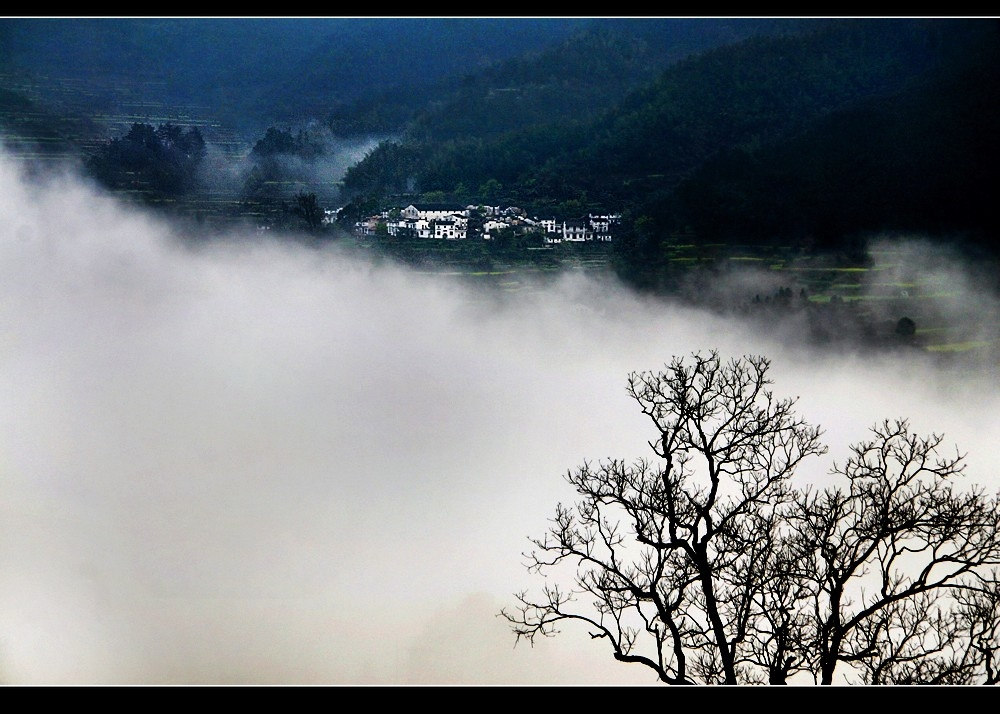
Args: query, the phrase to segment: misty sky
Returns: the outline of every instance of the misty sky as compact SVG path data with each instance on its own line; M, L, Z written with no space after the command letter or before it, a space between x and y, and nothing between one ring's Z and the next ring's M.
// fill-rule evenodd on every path
M776 394L800 395L799 412L825 429L831 455L804 465L800 482L824 484L830 463L877 420L907 415L918 432L938 431L969 454L969 480L997 489L998 390L995 364L972 370L935 370L926 359L815 353L795 341L795 325L767 331L632 294L610 282L573 276L512 295L478 294L448 278L367 263L337 251L243 237L191 245L162 220L121 206L71 176L28 182L10 159L0 158L0 681L16 684L111 683L386 683L551 684L654 683L648 669L615 663L601 643L572 628L533 649L519 645L497 613L518 590L539 585L520 563L530 535L541 535L558 501L574 500L561 474L587 459L649 456L647 423L624 392L628 371L659 368L674 355L717 347L726 358L753 351L772 357ZM936 257L933 265L970 299L960 305L995 325L996 303L976 294L961 267Z

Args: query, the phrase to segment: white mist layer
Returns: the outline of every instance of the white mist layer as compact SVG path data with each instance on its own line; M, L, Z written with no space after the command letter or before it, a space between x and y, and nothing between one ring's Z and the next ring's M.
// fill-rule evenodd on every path
M940 431L969 454L972 479L996 489L999 396L994 374L937 372L920 359L822 355L720 317L640 298L617 286L578 277L496 300L444 278L371 265L332 250L237 239L187 248L158 220L124 209L70 178L29 184L6 159L0 169L0 677L6 683L653 683L649 670L613 662L605 644L568 625L560 636L534 646L518 645L498 612L517 591L540 584L521 564L528 536L541 535L557 501L574 498L561 474L587 459L646 456L652 435L624 389L628 371L659 368L674 355L717 346L726 357L751 352L771 356L777 394L801 396L802 415L824 427L834 456L879 419L907 415L920 431ZM817 460L802 471L803 482L825 483L829 460Z
M338 184L351 166L359 162L382 141L389 137L371 136L349 139L335 137L326 129L310 125L309 130L312 138L321 144L324 153L308 160L289 155L273 155L270 160L278 165L287 182L284 192L286 198L301 190L318 194L321 204L329 208L334 206L327 204L340 193ZM206 156L199 169L198 181L205 191L227 194L241 194L249 174L255 163L249 155L237 159L214 144L210 143L206 147Z

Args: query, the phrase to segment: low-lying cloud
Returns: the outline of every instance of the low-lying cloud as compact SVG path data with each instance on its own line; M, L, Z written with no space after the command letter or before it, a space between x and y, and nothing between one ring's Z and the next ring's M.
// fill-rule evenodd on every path
M351 166L359 162L386 137L368 136L353 138L336 137L327 128L310 124L307 128L312 141L322 148L322 153L306 159L292 154L278 154L268 157L284 183L278 193L286 199L299 191L316 193L322 204L326 205L339 199L340 193L339 183ZM209 142L206 147L206 155L199 168L198 179L200 191L238 197L244 193L247 180L256 163L250 155L236 156Z
M883 417L908 416L919 431L940 431L969 454L972 479L996 489L999 391L993 373L940 371L921 356L825 354L733 320L635 295L615 284L574 275L512 295L485 295L451 279L368 262L338 249L235 236L193 246L160 219L121 206L70 176L28 181L12 161L1 159L0 172L0 676L6 683L654 683L647 669L615 663L599 642L573 629L533 647L518 645L497 611L537 580L521 566L528 535L541 535L557 501L574 498L561 476L584 459L647 456L649 428L624 391L628 371L660 367L674 355L715 347L728 357L750 352L770 355L778 394L801 394L800 412L825 428L833 456ZM803 470L803 479L822 484L830 462L817 460Z

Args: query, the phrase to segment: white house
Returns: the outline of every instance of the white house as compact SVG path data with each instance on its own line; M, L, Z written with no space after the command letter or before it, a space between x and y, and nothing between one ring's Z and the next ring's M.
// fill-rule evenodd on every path
M404 218L400 218L399 220L387 222L387 227L389 235L394 236L398 236L401 232L419 238L429 238L433 236L433 229L430 222L425 220L412 220Z
M589 224L584 220L568 220L563 222L562 229L563 239L567 241L580 242L587 240L589 232Z
M495 238L498 231L507 227L513 227L518 230L541 228L544 232L544 242L549 243L596 241L611 241L621 218L619 213L597 214L590 213L583 219L560 220L549 218L528 217L523 209L513 206L504 208L487 206L473 207L442 203L410 204L399 212L399 219L387 218L394 211L384 211L356 224L356 230L361 235L375 235L379 223L384 223L390 235L397 236L401 232L421 238L432 238L454 240L466 239L469 234L469 214L475 210L481 210L491 217L486 219L482 227L482 237L487 240Z
M459 221L448 219L431 221L431 225L433 225L434 233L433 237L437 239L441 239L456 240L454 239L465 240L467 232L466 225Z
M484 221L482 231L483 229L483 238L487 240L492 240L496 233L502 229L510 226L511 224L507 222L490 219L491 220Z
M593 240L606 241L612 241L612 236L620 222L621 215L616 213L611 214L588 214L588 218Z
M402 210L402 216L409 219L414 220L420 219L429 221L450 218L457 216L467 218L470 210L458 204L438 203L428 203L426 204L411 204Z
M371 235L375 235L377 226L379 222L379 217L373 216L361 221L355 223L355 229L358 234L366 236Z

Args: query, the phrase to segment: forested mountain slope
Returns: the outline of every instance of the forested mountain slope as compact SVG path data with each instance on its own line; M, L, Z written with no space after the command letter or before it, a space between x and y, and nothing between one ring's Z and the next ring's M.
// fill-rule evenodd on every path
M521 204L538 211L575 205L625 209L627 230L642 218L644 236L630 235L634 242L656 245L672 232L692 232L703 240L806 240L831 246L862 231L891 228L986 230L990 218L980 198L994 176L996 84L997 22L992 20L832 20L814 24L808 32L759 35L683 59L601 112L584 109L546 123L529 119L539 112L530 106L506 121L511 128L503 132L500 119L466 122L472 112L424 113L404 139L383 145L347 173L345 185L358 195L436 191L474 197L490 186L491 198ZM615 42L596 32L587 37L596 46Z

